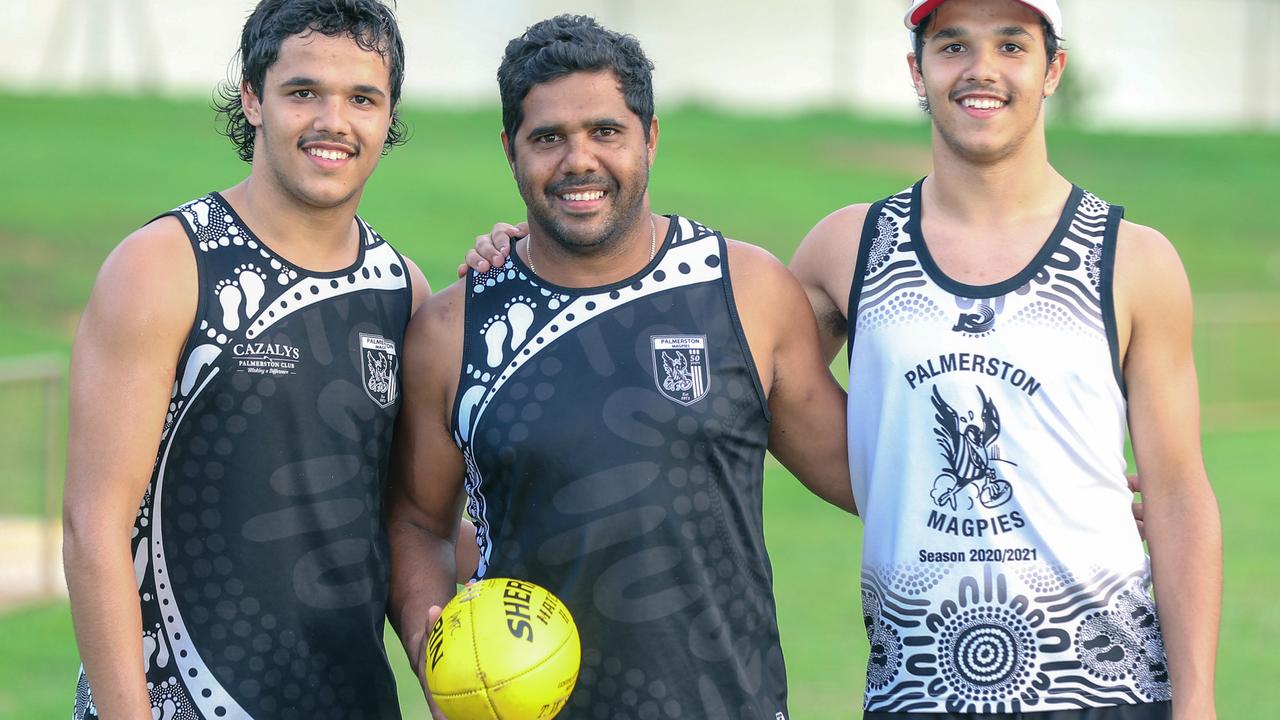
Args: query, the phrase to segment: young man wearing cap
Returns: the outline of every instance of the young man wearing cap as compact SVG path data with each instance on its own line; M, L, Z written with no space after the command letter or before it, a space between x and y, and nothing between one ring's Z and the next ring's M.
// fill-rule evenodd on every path
M1038 720L1214 719L1213 686L1221 581L1221 526L1200 453L1196 375L1191 350L1191 303L1187 279L1171 243L1157 231L1121 220L1124 212L1062 178L1048 162L1042 109L1066 67L1060 8L1054 0L916 0L905 19L914 41L908 63L922 106L932 117L933 172L913 187L873 205L851 205L825 218L808 235L790 265L814 303L828 358L849 340L849 461L857 503L866 522L861 597L871 649L865 698L866 718L1034 717ZM1128 513L1124 447L1126 423L1143 480L1150 562ZM1154 576L1159 612L1147 591Z

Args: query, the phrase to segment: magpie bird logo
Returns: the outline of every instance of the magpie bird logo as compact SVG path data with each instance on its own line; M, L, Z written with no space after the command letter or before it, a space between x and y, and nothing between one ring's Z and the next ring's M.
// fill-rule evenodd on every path
M993 329L995 322L995 312L989 305L981 305L976 308L976 312L961 312L957 321L952 330L956 332L960 332L975 335L982 335Z
M935 420L939 423L934 432L946 466L935 479L931 496L938 506L957 510L960 497L968 499L968 507L972 509L974 494L983 507L994 508L1005 504L1012 498L1013 490L1011 484L1000 477L996 470L996 463L1017 464L999 457L999 449L996 443L1002 430L998 409L981 388L977 388L981 404L980 416L976 418L971 410L964 417L945 401L935 385L931 398L935 411Z
M655 384L662 395L682 405L691 405L705 396L709 389L711 379L707 362L707 342L705 336L651 336L651 343L654 365Z
M359 336L362 356L362 373L365 392L379 407L387 408L394 404L398 396L398 372L399 366L395 343L381 336L361 333Z

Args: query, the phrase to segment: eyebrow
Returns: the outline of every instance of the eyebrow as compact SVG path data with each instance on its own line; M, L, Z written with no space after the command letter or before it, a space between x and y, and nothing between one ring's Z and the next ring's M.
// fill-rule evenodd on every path
M1024 37L1033 38L1034 36L1023 27L1019 26L1007 26L997 30L996 34L1005 37Z
M385 93L379 88L375 86L363 84L353 86L352 91L358 94L365 95L372 95L380 97L385 97Z
M280 82L280 87L284 88L303 87L311 87L323 84L319 80L303 76L295 76ZM358 84L351 87L351 92L362 95L369 95L381 97L385 97L385 92L378 87L366 84Z
M529 130L526 134L526 138L531 139L546 134L564 132L564 124L550 124L535 127ZM625 123L615 118L609 117L588 120L582 125L585 127L595 128L600 127L623 128Z
M296 76L280 82L280 87L288 87L311 86L318 85L320 82L314 79L302 76Z

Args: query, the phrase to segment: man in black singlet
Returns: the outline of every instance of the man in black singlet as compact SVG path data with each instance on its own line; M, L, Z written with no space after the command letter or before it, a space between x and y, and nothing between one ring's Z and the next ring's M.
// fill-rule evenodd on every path
M402 137L396 114L403 74L403 46L393 13L376 0L263 0L248 19L241 38L242 82L223 95L229 135L253 169L242 183L182 205L127 237L105 262L77 333L72 359L69 455L65 502L65 565L83 670L77 690L74 718L397 718L400 713L382 641L389 570L382 496L401 384L404 329L428 291L424 276L355 214L366 182L384 151Z
M393 569L390 613L415 668L421 668L431 611L453 595L455 533L463 500L476 524L480 577L517 577L545 586L565 601L578 623L584 651L580 681L561 718L786 718L786 683L761 516L763 463L766 446L814 492L852 511L843 433L844 397L820 358L817 331L802 289L780 263L759 248L728 240L692 219L651 213L646 187L659 136L652 100L651 66L634 38L613 33L584 17L561 16L535 25L508 45L498 76L503 104L503 146L526 207L531 232L503 266L468 276L427 301L406 335L406 398L397 437L390 516Z

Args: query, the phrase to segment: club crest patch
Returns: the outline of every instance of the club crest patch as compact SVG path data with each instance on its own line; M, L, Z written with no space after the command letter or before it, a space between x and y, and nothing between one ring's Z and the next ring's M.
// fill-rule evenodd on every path
M651 344L654 367L655 384L662 395L682 405L689 406L704 397L709 389L710 379L707 361L707 345L706 336L651 336Z
M389 407L397 401L398 393L397 375L398 367L398 360L395 343L380 336L360 333L360 339L363 383L367 396L383 409Z

